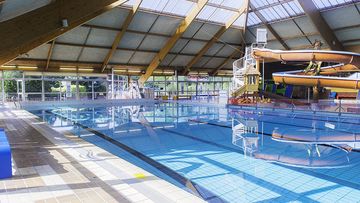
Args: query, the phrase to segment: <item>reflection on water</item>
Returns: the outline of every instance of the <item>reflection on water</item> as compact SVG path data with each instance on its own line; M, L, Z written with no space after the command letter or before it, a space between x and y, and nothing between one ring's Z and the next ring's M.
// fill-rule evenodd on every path
M318 201L318 196L323 196L339 188L343 192L349 193L359 191L356 195L360 197L360 175L358 169L360 162L360 154L357 150L360 118L352 118L311 115L266 111L256 112L256 111L194 106L169 103L150 106L123 106L76 108L62 108L50 110L41 110L34 112L55 127L64 128L71 131L85 140L92 143L161 177L175 184L183 184L182 180L187 179L211 192L207 193L209 198L219 197L226 202L289 202L297 200L304 202ZM131 149L148 158L139 160L124 151L122 147L113 143L116 142ZM168 174L176 174L183 179L179 181L169 178ZM170 172L165 174L161 170L160 164L169 168ZM106 136L98 135L95 131Z
M353 165L352 160L355 155L351 151L360 147L360 142L358 142L359 135L355 133L337 131L335 125L326 122L324 126L331 126L331 130L322 131L315 128L311 129L299 128L291 128L287 127L281 128L277 127L273 128L272 134L268 134L264 136L264 132L258 132L259 123L263 124L256 114L236 114L239 116L233 116L232 121L232 143L242 149L245 156L295 167L310 168L332 168L347 167ZM312 125L315 126L314 121L312 121Z

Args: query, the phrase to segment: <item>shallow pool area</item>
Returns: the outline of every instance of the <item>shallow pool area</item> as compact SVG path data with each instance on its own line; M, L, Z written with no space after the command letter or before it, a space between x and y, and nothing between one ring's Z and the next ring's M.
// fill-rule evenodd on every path
M210 202L287 202L291 201L308 202L353 202L360 201L360 176L359 172L360 156L360 117L355 115L321 114L321 113L281 111L266 109L245 109L172 103L160 103L155 105L119 106L115 105L103 107L96 106L74 107L70 106L48 109L28 110L55 128L67 129L79 137L131 162L136 165Z

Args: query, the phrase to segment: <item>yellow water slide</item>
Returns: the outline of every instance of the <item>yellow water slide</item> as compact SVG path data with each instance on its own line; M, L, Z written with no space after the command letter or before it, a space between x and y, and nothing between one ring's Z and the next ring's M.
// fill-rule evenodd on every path
M306 50L286 51L266 49L254 49L252 54L255 59L259 60L263 60L266 62L273 62L278 61L285 62L327 62L338 64L321 68L319 75L313 75L302 70L273 73L273 78L276 83L282 83L286 84L307 86L330 87L341 88L360 89L360 54L349 52L330 51L318 50ZM353 73L348 77L339 77L340 73Z

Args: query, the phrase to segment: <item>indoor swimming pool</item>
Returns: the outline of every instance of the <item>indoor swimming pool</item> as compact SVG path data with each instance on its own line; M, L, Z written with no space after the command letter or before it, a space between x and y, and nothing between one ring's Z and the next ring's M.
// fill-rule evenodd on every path
M290 201L309 202L354 202L360 195L360 175L359 171L360 153L360 118L356 116L329 114L316 114L286 111L225 108L172 103L160 103L160 104L140 106L112 106L62 107L50 109L27 109L55 128L61 128L69 130L83 139L100 147L164 179L197 195L210 202L286 202Z

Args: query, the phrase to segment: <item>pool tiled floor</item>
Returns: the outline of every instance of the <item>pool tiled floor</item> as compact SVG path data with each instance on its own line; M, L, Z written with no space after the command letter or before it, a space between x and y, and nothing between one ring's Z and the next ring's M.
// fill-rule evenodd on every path
M0 127L5 129L12 149L14 177L0 181L0 202L83 202L203 202L201 199L153 175L148 172L81 139L68 132L60 133L52 129L45 123L38 120L34 115L22 110L12 110L0 108Z

